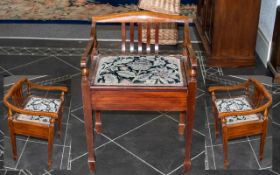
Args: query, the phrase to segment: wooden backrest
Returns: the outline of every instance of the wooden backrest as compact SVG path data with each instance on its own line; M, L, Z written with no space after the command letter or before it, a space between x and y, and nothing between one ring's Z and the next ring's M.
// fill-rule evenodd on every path
M190 44L189 31L189 23L193 20L186 16L164 14L152 12L142 11L137 11L135 12L119 13L107 15L99 16L92 16L92 26L91 37L94 41L93 49L96 50L97 46L96 35L96 23L121 23L121 38L122 42L121 47L122 52L125 53L126 51L126 25L129 25L129 31L130 35L129 39L130 43L129 49L130 53L134 53L136 49L134 47L134 42L135 38L134 33L136 26L138 30L138 54L142 54L143 49L142 36L143 30L146 30L146 53L150 54L151 50L151 33L154 32L155 43L154 46L155 53L158 53L159 49L159 23L185 23L184 31L185 37L185 42Z
M272 97L270 93L268 91L264 86L263 84L262 84L257 80L253 78L250 78L248 81L252 84L253 88L253 91L250 96L252 104L254 107L255 108L262 107L260 106L265 106L269 107L272 103Z
M30 94L30 87L29 82L26 78L22 78L13 85L12 86L5 95L4 97L4 101L5 105L9 107L10 105L14 105L18 107L23 107L24 103L26 99Z

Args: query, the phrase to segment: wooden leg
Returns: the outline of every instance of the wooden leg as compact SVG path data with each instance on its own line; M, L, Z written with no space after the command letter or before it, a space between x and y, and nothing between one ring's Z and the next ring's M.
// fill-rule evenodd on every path
M81 81L82 95L83 105L84 119L84 123L86 136L88 155L88 165L91 172L94 172L95 168L94 147L93 141L94 143L93 136L93 128L92 113L91 100L90 95L91 97L90 90L90 84L88 78L88 70L83 70L82 83Z
M11 144L12 148L13 158L15 160L17 160L17 151L16 140L16 136L14 132L14 129L13 124L11 119L9 119L8 123L9 123L10 139Z
M62 126L62 121L63 111L62 109L58 118L58 135L61 140Z
M54 122L55 122L53 118L49 127L49 131L48 142L48 169L50 170L52 166L52 161L53 147L54 131Z
M262 160L263 158L265 143L267 128L267 120L265 120L263 126L263 133L261 135L260 145L259 154L259 160Z
M216 140L219 134L219 126L218 128L219 124L219 120L217 114L213 114L215 115L215 125L214 123L215 131L215 136Z
M186 112L184 111L185 112L180 112L179 121L178 131L179 135L183 136L184 134L185 128L185 124Z
M191 157L190 159L192 141L192 137L195 113L195 109L196 97L195 99L196 93L196 89L197 83L196 85L196 80L192 78L188 84L188 91L187 104L187 113L186 117L187 117L186 121L187 121L186 125L187 127L185 130L186 143L185 144L185 154L184 167L184 171L186 172L190 170L191 164Z
M227 133L227 129L224 125L223 128L223 144L224 158L224 168L227 169L229 164L228 161L228 140Z
M100 115L100 111L95 111L95 127L97 134L100 134L102 131L102 124Z

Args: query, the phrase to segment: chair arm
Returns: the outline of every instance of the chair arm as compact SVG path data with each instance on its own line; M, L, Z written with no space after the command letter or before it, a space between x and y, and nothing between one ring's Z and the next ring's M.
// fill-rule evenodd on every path
M211 92L218 91L222 91L235 90L244 89L248 88L249 83L247 80L246 82L238 84L239 85L227 86L212 86L208 88L208 91Z
M11 110L16 112L17 113L28 115L41 116L45 116L53 118L56 118L54 119L58 118L58 114L54 112L50 112L34 111L22 109L13 105L8 102L9 101L4 100L4 104Z
M46 86L33 83L29 82L31 90L32 89L46 90L51 91L49 90L54 91L60 91L67 92L68 90L68 88L63 86Z

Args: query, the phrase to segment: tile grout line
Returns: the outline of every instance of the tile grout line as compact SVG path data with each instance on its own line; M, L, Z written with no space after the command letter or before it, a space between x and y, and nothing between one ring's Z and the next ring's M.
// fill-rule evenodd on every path
M0 67L3 71L4 72L8 73L10 76L13 75L10 71L6 69L1 66ZM0 71L0 73L1 73L1 72Z
M272 169L273 170L268 170L275 174L280 175L280 173L276 172Z
M49 144L47 142L43 142L42 140L42 142L38 141L35 141L29 140L30 143L45 144ZM19 138L15 138L18 140L22 141L26 141L26 140ZM55 144L53 145L56 146L63 146L65 145ZM8 136L3 136L5 137L9 139L11 138ZM70 147L66 145L65 147Z
M70 146L68 158L67 163L67 170L71 170L71 164L69 164L71 157L70 159L71 153L72 139L70 141Z
M88 152L85 153L80 155L70 160L71 163L74 161L79 159L88 154Z
M136 130L150 123L159 118L163 116L163 114L160 114L160 115L140 125L130 130L125 133L122 134L118 136L113 139L110 139L110 140L95 148L95 151L100 148L110 143L111 143L116 140ZM89 153L83 153L85 154L81 155L81 157L79 157L79 156L69 161L71 161L71 162L80 158L87 154Z
M69 106L68 113L67 122L65 123L67 123L65 131L64 143L63 146L64 144L63 148L61 160L60 165L60 169L62 169L63 157L65 149L65 145L67 137L68 131L69 119L71 114L71 110L72 100L70 100L70 105Z
M248 140L243 140L245 141L233 141L228 143L229 145L243 143L248 142ZM257 141L261 139L259 138L255 138L257 139L252 139L249 141ZM220 144L212 145L216 147L219 146L223 146L222 142L221 144ZM271 139L272 137L273 136L270 136L266 137L266 139ZM207 146L205 147L209 148L212 146Z
M110 138L104 134L102 132L101 135L102 135L107 138L107 139L113 141L111 142L118 146L125 151L134 157L139 160L143 163L145 164L154 170L163 175L165 175L165 174L150 164L141 158L139 157L135 154L130 151L121 145L114 141Z
M164 114L165 116L166 117L176 122L177 123L179 123L179 121L175 119L168 114ZM192 130L195 132L196 132L201 135L205 137L205 136L206 135L201 132L195 129Z
M60 61L73 68L79 71L81 71L81 69L76 67L76 66L73 65L67 62L56 56L53 57Z
M72 116L82 123L84 123L84 121L74 114L72 112L71 115Z
M247 137L248 142L253 153L255 159L259 167L260 170L261 168L261 166L259 162L256 154L252 146L250 139Z
M208 114L207 109L205 109L205 110L206 116L208 127L209 134L210 138L210 144L212 152L213 160L214 168L216 171L216 167L215 156L213 144L212 137L209 124L209 118L208 120L209 115ZM207 107L207 105L205 101L204 100L204 104L205 108Z
M44 55L44 57L36 59L36 60L29 62L28 63L13 67L13 68L8 69L9 71L24 67L34 63L39 62L46 59L51 58L51 56L47 56L45 57Z
M81 106L76 108L72 110L71 109L71 113L83 108L83 106Z
M27 143L29 139L29 136L25 142L24 146L20 155L18 159L16 164L15 169L17 169L19 163L23 153L26 147Z

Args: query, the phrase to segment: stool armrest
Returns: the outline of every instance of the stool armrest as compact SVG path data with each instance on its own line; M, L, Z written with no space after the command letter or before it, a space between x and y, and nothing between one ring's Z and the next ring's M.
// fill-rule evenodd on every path
M30 82L29 85L30 83L30 88L33 89L45 90L52 91L60 91L67 92L68 90L68 88L63 86L46 86L33 83Z
M38 111L34 111L23 109L22 109L11 104L5 100L4 99L4 104L11 110L17 113L28 115L41 116L45 116L53 118L56 118L54 119L58 118L58 114L54 112L48 112Z
M222 91L235 90L244 89L248 88L249 83L247 80L246 82L238 84L239 85L227 86L213 86L208 88L208 91L211 92L218 91Z
M262 106L254 109L242 111L226 112L222 112L218 113L219 117L220 118L224 118L229 116L233 116L248 115L254 114L264 111L270 107L272 103L271 102L270 100L269 102L268 102Z

